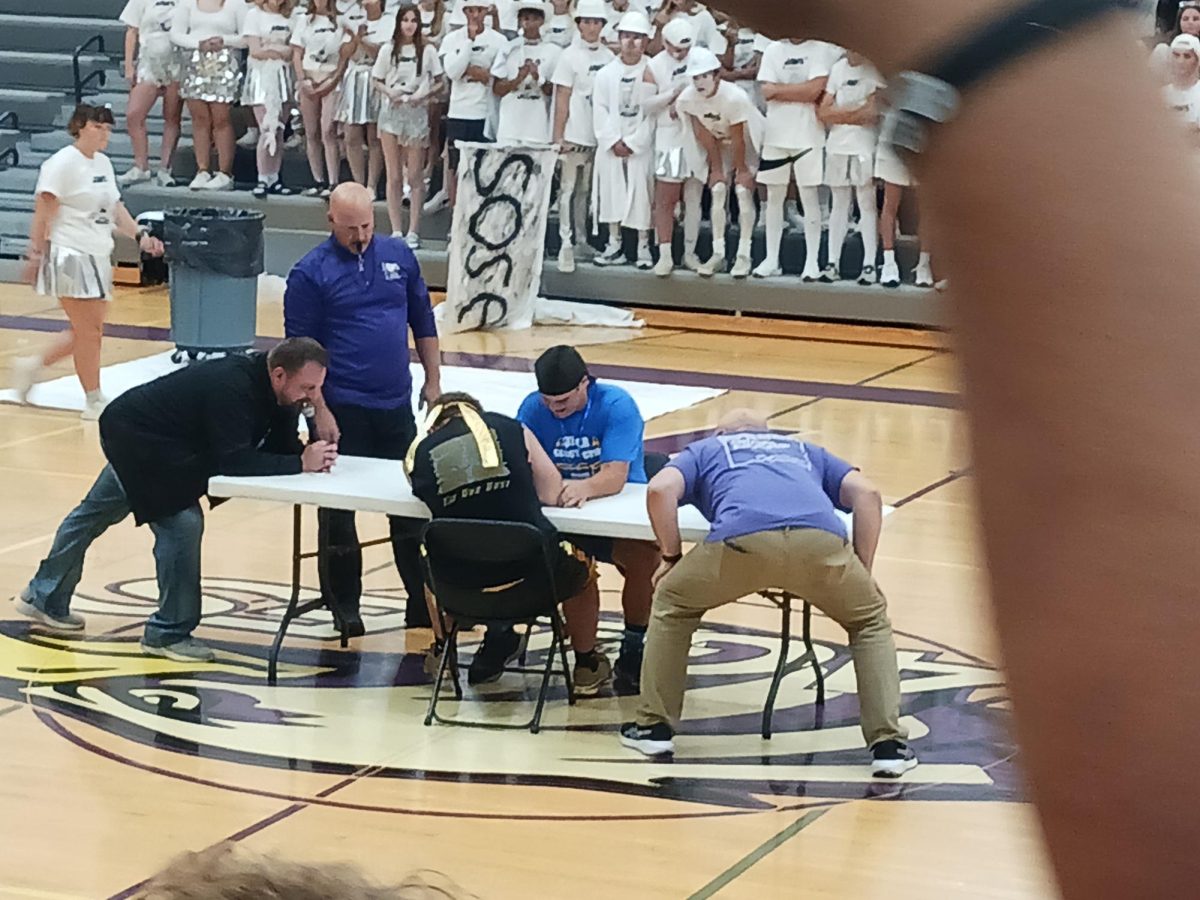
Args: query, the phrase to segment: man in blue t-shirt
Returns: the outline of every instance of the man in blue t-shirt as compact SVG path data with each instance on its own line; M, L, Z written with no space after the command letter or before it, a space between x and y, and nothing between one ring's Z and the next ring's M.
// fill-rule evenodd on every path
M785 590L810 602L847 630L858 687L862 731L873 756L872 771L877 777L897 777L918 764L899 721L900 689L896 651L885 599L870 574L882 522L881 494L862 474L821 447L771 433L760 414L738 409L725 417L717 436L690 444L652 480L648 494L648 512L662 552L662 563L653 580L657 588L647 640L636 721L621 726L621 742L649 755L674 752L673 737L681 716L687 665L693 635L705 612L768 588ZM680 504L694 504L713 526L706 540L683 555L677 513ZM853 513L852 540L836 512Z
M590 376L585 362L574 347L560 345L546 350L534 364L538 391L530 394L521 405L517 418L533 433L562 474L564 483L558 506L579 508L588 500L619 494L627 483L642 484L648 482L643 448L644 422L633 398L622 388L600 382ZM617 694L638 693L644 640L652 596L651 578L661 558L652 542L568 536L569 540L594 559L615 565L624 577L622 601L626 628L615 670L595 645L595 629L599 616L599 589L594 579L589 587L591 604L597 613L589 633L573 628L571 638L576 657L575 690L585 696L599 692L614 672Z

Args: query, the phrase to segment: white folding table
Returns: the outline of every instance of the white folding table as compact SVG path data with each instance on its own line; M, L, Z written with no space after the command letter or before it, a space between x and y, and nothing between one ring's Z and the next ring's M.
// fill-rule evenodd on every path
M429 508L414 496L400 461L341 456L330 473L247 477L216 476L209 481L209 496L218 499L249 499L284 503L293 505L292 582L288 605L269 654L268 684L276 684L278 658L288 626L296 618L325 606L323 598L299 603L302 560L316 558L321 566L327 547L307 552L303 550L302 511L305 506L337 510L376 513L418 520L431 519ZM655 539L648 517L645 485L628 484L620 494L587 502L581 509L545 508L546 517L565 535L581 535L651 541ZM791 603L797 599L783 591L764 591L761 595L782 609L781 651L769 693L763 721L763 737L769 737L771 713L781 680L788 673L811 663L817 684L818 705L824 702L823 677L812 647L810 631L811 611L807 601L803 606L802 637L806 652L795 660L788 662ZM690 505L679 508L681 538L688 543L702 542L711 528L697 509ZM386 538L362 543L364 547L390 541Z

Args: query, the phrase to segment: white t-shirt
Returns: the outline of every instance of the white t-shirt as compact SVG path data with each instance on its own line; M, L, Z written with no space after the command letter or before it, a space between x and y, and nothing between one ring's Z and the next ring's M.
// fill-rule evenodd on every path
M1195 129L1200 123L1200 82L1189 88L1179 88L1173 85L1166 85L1163 89L1163 94L1166 104L1177 116L1180 123Z
M592 98L596 73L615 58L613 53L602 41L590 46L580 39L575 41L563 52L555 69L552 79L553 84L571 89L568 114L563 137L566 142L583 147L592 147L596 146Z
M619 113L621 126L620 132L623 137L632 135L637 131L647 116L643 101L648 85L644 85L644 74L651 62L644 56L641 61L633 66L621 65L621 73L619 93Z
M654 93L661 94L688 87L692 84L692 79L687 74L688 61L686 57L681 61L675 59L664 49L650 60L649 67L657 86ZM676 140L672 135L682 127L677 116L673 115L675 104L668 104L657 113L656 127L662 131L664 140L671 141ZM656 134L656 145L665 146L658 140Z
M703 97L693 85L686 88L677 101L677 108L680 113L689 115L695 118L720 141L729 141L732 126L745 123L758 114L753 102L743 89L729 82L721 81L715 94L711 97Z
M365 8L356 0L345 2L338 0L337 7L337 17L340 24L349 32L355 32L359 26L367 21L367 14Z
M50 229L50 242L56 246L101 257L109 257L114 245L112 232L116 205L121 199L113 167L108 157L98 152L90 160L72 144L57 152L41 165L35 193L52 193L59 200L59 208Z
M576 33L576 25L572 14L568 12L563 14L551 14L541 29L541 33L543 40L556 45L562 48L566 48L570 46Z
M877 91L884 87L884 82L878 72L869 64L854 66L844 57L833 65L825 92L834 98L834 108L849 109L860 107ZM829 129L826 145L827 152L855 156L869 156L874 154L878 138L876 126L836 124Z
M128 26L138 30L139 44L143 49L148 46L159 47L170 45L170 32L175 14L176 0L128 0L120 16L120 21Z
M220 10L213 12L204 11L199 8L197 0L178 0L172 25L171 36L173 42L186 49L197 49L203 41L219 36L227 47L240 48L245 46L242 30L243 23L250 9L243 0L226 0Z
M697 4L690 13L677 12L670 18L687 18L693 27L695 35L695 45L706 47L719 57L727 51L727 43L717 24L715 19L709 10L701 4Z
M286 17L280 14L267 12L260 8L256 7L249 10L242 27L242 36L246 38L254 37L260 39L268 49L284 49L290 44L295 19ZM248 63L265 62L251 58Z
M550 98L544 93L543 86L549 83L562 51L560 47L543 40L536 44L528 44L522 37L514 41L503 54L498 55L490 72L494 78L513 79L527 59L538 61L539 77L528 77L515 89L500 99L496 140L500 142L531 143L549 143L551 139L549 108Z
M373 68L372 76L385 84L389 90L410 94L417 92L431 84L433 80L442 74L442 69L436 48L427 42L423 49L421 71L417 73L417 57L414 45L408 44L401 47L399 58L394 58L392 45L388 44L381 49Z
M343 43L349 42L350 38L339 24L324 16L312 17L304 13L295 20L291 44L303 50L302 68L307 73L327 75L335 71L338 66L340 49Z
M427 42L435 46L439 45L446 32L450 14L448 8L444 13L438 31L434 34L432 27L436 10L418 7L422 29Z
M451 83L448 118L473 120L486 119L491 111L492 95L491 84L466 80L465 73L468 65L476 65L490 72L497 57L503 53L509 42L503 35L491 28L484 28L476 38L471 39L466 28L449 33L444 39L440 51L443 67Z
M365 26L366 30L363 38L364 42L378 48L390 43L394 35L396 19L392 15L383 15L373 21L364 16L360 19L351 16L343 17L341 21L347 32L352 34L357 32L359 28ZM373 65L374 61L365 48L361 45L350 60L350 64L356 66Z
M764 51L758 77L758 82L791 85L802 84L817 78L828 76L834 64L844 51L824 42L808 40L797 44L786 41L774 41ZM825 129L816 115L817 103L800 103L776 100L767 102L765 145L791 149L818 148L824 146L826 136Z

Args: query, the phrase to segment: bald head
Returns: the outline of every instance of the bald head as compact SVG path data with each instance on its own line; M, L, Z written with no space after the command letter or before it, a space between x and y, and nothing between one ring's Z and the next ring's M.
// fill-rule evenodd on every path
M339 184L331 194L328 215L332 233L336 241L352 253L362 254L372 240L374 229L374 196L365 186L352 182Z
M749 431L768 431L768 425L766 415L747 408L738 408L728 412L723 416L718 424L718 432L724 434Z

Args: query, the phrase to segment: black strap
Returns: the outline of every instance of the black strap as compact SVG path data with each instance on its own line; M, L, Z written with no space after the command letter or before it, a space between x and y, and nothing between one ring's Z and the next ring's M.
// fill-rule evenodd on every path
M1062 35L1105 13L1119 10L1115 0L1034 0L1006 13L999 19L983 24L971 32L946 55L914 69L945 82L961 92L1019 56L1037 49Z

